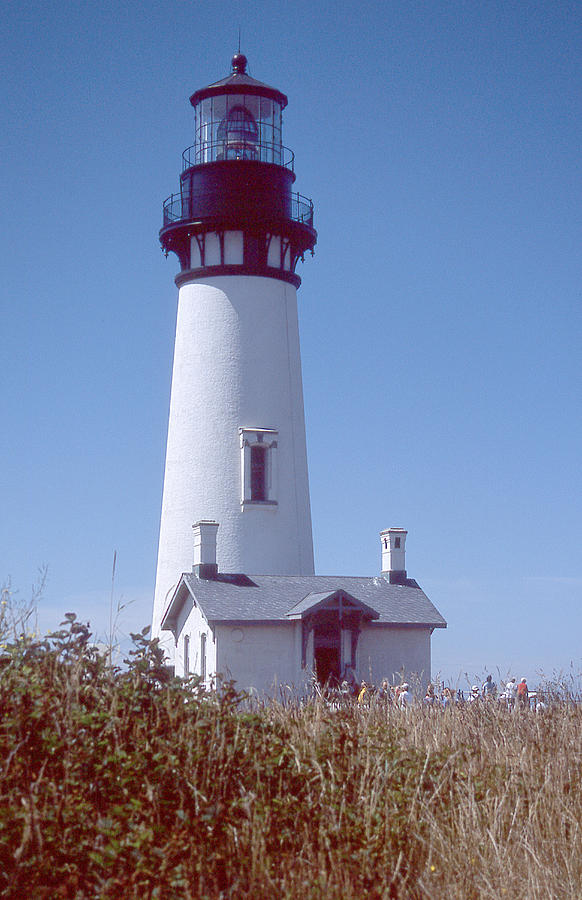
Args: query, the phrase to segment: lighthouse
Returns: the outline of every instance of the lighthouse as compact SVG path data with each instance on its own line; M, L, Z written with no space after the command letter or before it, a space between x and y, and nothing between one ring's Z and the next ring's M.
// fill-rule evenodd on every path
M297 306L297 264L316 244L312 201L294 192L294 154L282 144L282 113L288 98L280 91L248 76L246 57L239 52L232 57L232 72L226 78L196 91L189 99L194 111L194 144L183 152L179 192L165 200L160 240L165 254L174 253L179 261L177 319L152 631L173 658L173 643L161 628L164 613L183 572L193 571L195 535L199 552L210 539L223 573L256 573L262 575L313 575L314 567Z

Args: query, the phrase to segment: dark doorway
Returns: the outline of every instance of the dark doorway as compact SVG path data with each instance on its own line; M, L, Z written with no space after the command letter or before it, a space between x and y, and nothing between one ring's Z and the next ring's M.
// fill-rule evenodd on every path
M339 685L340 673L340 651L339 647L330 647L322 646L314 649L316 675L318 682L321 686L336 687Z
M314 628L314 660L317 680L321 686L337 687L340 681L341 667L341 636L338 613L330 610L326 610L319 613Z

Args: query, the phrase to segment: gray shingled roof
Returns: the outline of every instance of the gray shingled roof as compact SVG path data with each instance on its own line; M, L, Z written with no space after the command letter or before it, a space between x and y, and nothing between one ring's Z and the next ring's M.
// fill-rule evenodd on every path
M218 575L217 579L201 579L194 573L185 573L182 580L210 622L255 621L290 621L288 614L303 600L312 594L310 606L316 593L323 595L341 589L379 613L378 624L422 625L440 628L446 627L446 622L422 590L410 579L406 585L391 584L386 577L320 576L248 576ZM178 588L168 611L173 619L177 612L173 601L178 602ZM247 583L237 583L245 578Z

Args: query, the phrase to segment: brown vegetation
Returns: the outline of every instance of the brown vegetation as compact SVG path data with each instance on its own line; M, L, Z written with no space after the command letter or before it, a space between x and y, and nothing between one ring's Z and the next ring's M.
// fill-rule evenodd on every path
M574 703L556 703L543 712L509 712L493 702L444 710L420 707L402 711L375 704L363 709L352 703L334 711L319 700L301 707L276 703L252 706L227 685L212 695L168 677L155 646L139 635L128 670L112 670L89 643L89 632L70 615L67 627L49 639L22 638L0 651L0 896L8 898L303 898L495 898L579 898L582 894L582 713Z

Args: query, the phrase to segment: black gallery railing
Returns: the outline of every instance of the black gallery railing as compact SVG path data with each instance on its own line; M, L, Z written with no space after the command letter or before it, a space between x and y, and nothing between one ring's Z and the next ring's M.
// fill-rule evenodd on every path
M252 160L279 165L294 171L294 154L290 149L280 144L264 142L260 140L254 141L248 137L232 136L226 140L214 141L202 141L187 148L182 154L183 171L193 166L217 161L241 159Z
M188 221L195 218L192 213L189 196L177 193L170 195L163 203L163 227L183 221ZM297 193L292 193L290 218L294 221L313 227L314 206L312 200Z

